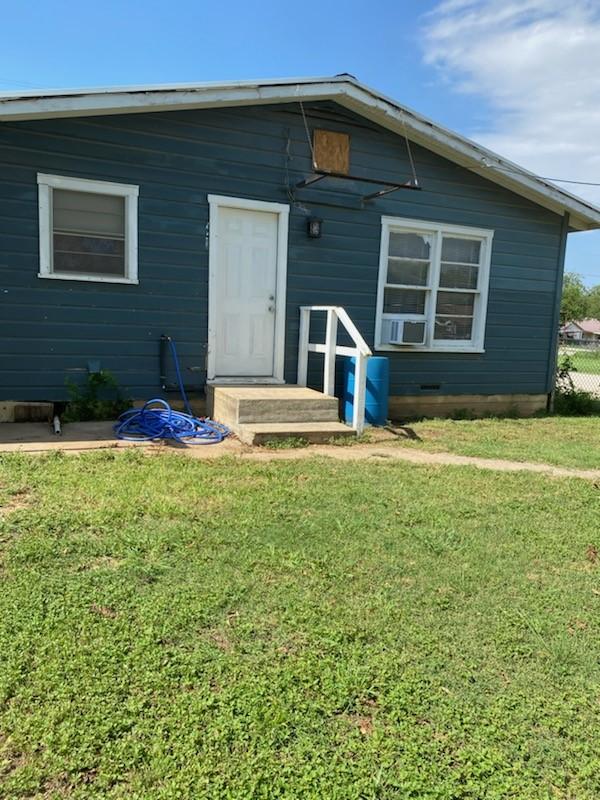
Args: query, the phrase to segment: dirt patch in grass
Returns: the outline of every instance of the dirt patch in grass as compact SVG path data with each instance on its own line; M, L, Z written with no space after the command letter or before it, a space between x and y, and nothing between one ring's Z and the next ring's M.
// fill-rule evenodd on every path
M95 603L90 606L90 610L92 613L107 619L113 619L118 616L118 612L113 608L109 606L105 605L100 605Z
M234 646L230 638L222 631L217 628L206 633L206 639L219 650L228 653L232 651Z
M586 552L586 558L590 563L594 564L598 561L599 551L597 546L593 545L588 545Z
M42 796L43 800L58 800L58 798L67 798L71 796L74 789L74 785L68 774L62 772L61 774L54 776L44 783Z
M26 767L28 760L27 756L12 745L6 737L0 735L0 783L12 773Z
M81 571L88 570L117 570L123 563L123 559L121 559L109 556L101 556L81 564L78 569Z
M374 729L374 726L372 717L363 715L355 714L357 715L348 715L347 719L350 724L356 727L363 736L368 736L372 734Z
M32 501L31 492L29 489L19 489L9 493L7 499L0 503L0 518L5 517L12 513L26 508L30 506Z
M344 715L345 720L353 727L358 729L361 735L367 737L373 734L375 727L375 719L377 712L377 701L373 698L360 703L360 707L354 712L348 713Z

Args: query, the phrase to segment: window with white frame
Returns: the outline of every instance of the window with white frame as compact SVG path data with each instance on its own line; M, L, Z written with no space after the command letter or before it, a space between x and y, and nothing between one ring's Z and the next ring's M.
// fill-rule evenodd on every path
M476 352L483 351L491 250L493 231L403 219L383 217L376 327L376 348L381 349L416 349L420 350Z
M39 277L104 282L137 283L137 203L139 190L137 186L76 178L38 174L39 210L40 262Z

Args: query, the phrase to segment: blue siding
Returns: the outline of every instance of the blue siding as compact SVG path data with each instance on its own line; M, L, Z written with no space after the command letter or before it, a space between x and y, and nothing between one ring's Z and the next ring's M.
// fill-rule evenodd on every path
M4 123L0 125L0 400L57 399L65 398L65 379L85 370L89 360L99 360L134 397L154 396L159 389L158 340L164 332L176 338L189 384L202 387L205 376L208 255L205 245L208 192L280 202L291 201L287 301L286 380L295 380L299 305L316 303L344 305L369 343L373 343L381 215L393 215L495 229L484 355L407 353L391 354L391 394L419 394L423 385L439 384L442 394L497 393L542 393L547 391L562 237L562 218L420 147L413 147L422 192L400 191L363 207L359 199L365 186L330 181L289 195L294 184L311 171L307 143L298 106L291 105ZM139 287L38 279L37 172L43 172L139 184ZM352 171L402 181L410 174L403 140L334 105L322 103L308 109L311 124L350 132ZM305 222L308 212L324 219L323 238L314 241L306 237ZM319 364L311 356L311 377L316 382Z

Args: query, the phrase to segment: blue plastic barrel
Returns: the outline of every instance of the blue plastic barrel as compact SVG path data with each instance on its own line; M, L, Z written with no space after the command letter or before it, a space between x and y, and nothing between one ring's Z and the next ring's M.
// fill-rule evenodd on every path
M365 416L365 423L372 425L381 426L386 424L388 416L389 380L389 359L385 357L370 357L367 361L367 370ZM355 373L355 357L344 359L343 386L343 396L344 418L347 423L351 423L353 416Z

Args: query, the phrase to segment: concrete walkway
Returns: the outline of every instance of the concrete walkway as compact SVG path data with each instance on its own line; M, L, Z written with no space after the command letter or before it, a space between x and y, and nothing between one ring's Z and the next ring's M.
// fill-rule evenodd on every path
M46 423L0 423L0 453L16 452L39 453L61 450L70 454L102 449L115 449L142 448L150 454L169 452L202 459L210 459L227 455L250 460L289 460L325 456L338 460L403 461L425 466L468 466L488 470L507 472L529 472L562 478L566 477L600 481L600 469L583 469L560 467L548 464L464 456L448 453L433 453L406 447L392 434L378 443L343 445L315 445L303 448L289 449L269 449L262 447L248 447L232 436L218 445L183 446L166 443L135 443L115 440L111 422L89 422L65 424L62 436L55 436Z

